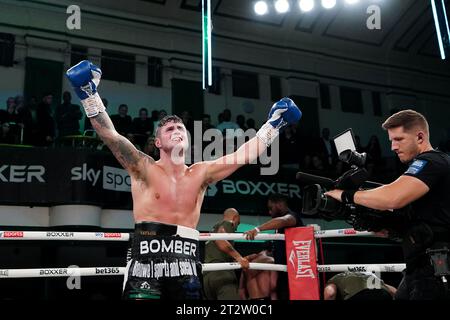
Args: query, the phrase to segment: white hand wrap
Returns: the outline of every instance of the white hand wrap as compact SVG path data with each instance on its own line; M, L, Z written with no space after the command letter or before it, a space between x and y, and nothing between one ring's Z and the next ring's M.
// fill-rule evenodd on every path
M86 114L88 118L96 116L100 113L105 111L105 108L103 103L98 93L95 93L95 94L86 99L82 100L81 102L85 110Z
M266 122L258 131L256 135L268 148L272 143L279 134L279 130L278 128L274 128L269 122Z

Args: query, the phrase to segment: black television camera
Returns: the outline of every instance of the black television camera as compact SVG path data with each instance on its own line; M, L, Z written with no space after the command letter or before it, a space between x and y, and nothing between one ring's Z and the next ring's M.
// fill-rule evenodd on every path
M389 237L394 238L398 238L401 234L406 221L407 214L407 210L383 211L376 210L353 204L344 204L324 194L325 192L333 189L354 190L372 189L382 185L374 182L367 181L369 175L367 171L364 167L366 160L366 153L359 154L356 150L352 130L348 129L334 138L334 142L339 155L339 159L351 165L351 168L336 180L301 172L296 173L296 177L304 187L303 191L302 212L305 215L318 217L328 221L335 220L344 220L354 227L354 229L360 231L372 231L377 232L384 229L388 231Z

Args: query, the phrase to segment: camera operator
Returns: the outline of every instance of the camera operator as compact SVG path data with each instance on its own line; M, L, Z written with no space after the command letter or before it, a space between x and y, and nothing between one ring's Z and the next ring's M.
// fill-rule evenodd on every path
M410 205L410 210L408 219L401 234L403 251L407 267L402 281L396 294L396 299L407 300L438 299L448 298L446 283L436 276L438 267L443 267L431 263L436 256L429 255L427 250L431 249L443 252L445 258L440 261L445 262L447 270L439 275L448 275L448 260L446 256L447 248L450 248L450 157L444 153L433 149L430 143L429 127L427 121L423 115L412 110L404 110L393 115L386 120L382 126L388 133L389 139L392 143L392 149L398 156L401 162L410 164L408 170L395 181L387 185L365 191L347 190L332 190L325 194L346 204L355 204L374 209L381 210L398 209Z

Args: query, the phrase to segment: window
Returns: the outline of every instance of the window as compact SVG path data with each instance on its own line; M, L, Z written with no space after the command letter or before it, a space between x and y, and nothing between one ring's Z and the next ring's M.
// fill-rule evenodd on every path
M88 50L86 47L78 46L72 46L71 51L71 64L69 65L73 66L83 60L87 60L88 56Z
M329 86L325 84L321 84L319 89L320 91L321 105L322 109L331 109L331 105L330 94Z
M363 109L362 96L361 91L355 88L341 87L340 92L341 103L342 111L346 112L359 113L363 114Z
M270 79L271 96L271 100L273 101L277 101L282 98L281 81L282 80L278 77L271 76Z
M106 50L102 50L101 68L103 72L102 76L105 80L109 80L121 82L135 83L135 56L133 55Z
M374 115L375 116L382 116L382 109L381 100L381 96L380 92L372 92L373 109Z
M11 67L13 66L14 62L15 37L14 35L6 33L0 33L0 66Z
M259 87L258 74L249 72L240 71L232 70L232 80L233 96L248 98L259 99Z
M160 87L162 86L162 74L163 70L162 59L157 57L149 57L148 60L148 84L149 86Z

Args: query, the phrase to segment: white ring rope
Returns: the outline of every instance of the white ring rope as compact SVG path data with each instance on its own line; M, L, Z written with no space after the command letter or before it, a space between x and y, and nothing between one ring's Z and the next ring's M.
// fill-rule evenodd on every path
M90 241L129 241L129 233L88 232L47 231L0 231L0 240L59 240ZM328 230L314 231L315 238L330 238L343 237L366 236L377 236L375 233L366 231L360 232L353 229L339 229L335 230ZM218 240L246 240L244 233L200 233L199 241ZM285 240L284 234L272 234L260 233L256 235L255 240Z
M212 263L202 264L202 272L209 271L213 271L232 270L241 269L241 265L236 262L232 262L228 263ZM258 270L272 271L276 271L287 272L287 266L285 265L278 264L256 263L249 263L249 269Z
M0 231L0 240L56 240L89 241L128 241L130 233L87 232L43 231ZM51 277L100 276L111 276L124 275L125 271L125 267L90 267L86 268L72 267L67 268L18 269L0 269L0 278L28 278ZM321 265L317 266L318 272L344 272L348 271L377 272L401 272L406 268L405 264L355 264L351 265ZM327 230L315 231L314 236L318 238L352 237L357 236L379 236L372 232L360 232L353 229L338 229L336 230ZM245 240L245 234L241 233L201 233L199 237L199 241L218 240ZM209 263L201 265L203 272L207 271L234 270L242 268L239 263L234 262L230 263ZM249 269L287 272L287 265L257 263L249 263ZM256 235L255 240L285 240L284 234L272 234L260 233Z
M321 272L402 272L406 268L406 264L402 263L395 263L391 264L355 264L347 265L343 264L339 265L318 265L318 271Z
M35 278L60 277L105 276L122 276L125 272L125 267L87 267L83 268L73 267L67 268L53 268L31 269L0 269L0 279L5 278ZM406 264L359 264L343 265L317 265L318 272L344 272L348 271L352 272L401 272L406 268ZM232 262L234 263L208 263L202 265L202 272L210 271L231 270L241 269L240 263ZM256 263L249 263L249 269L256 270L276 271L287 272L287 265Z

